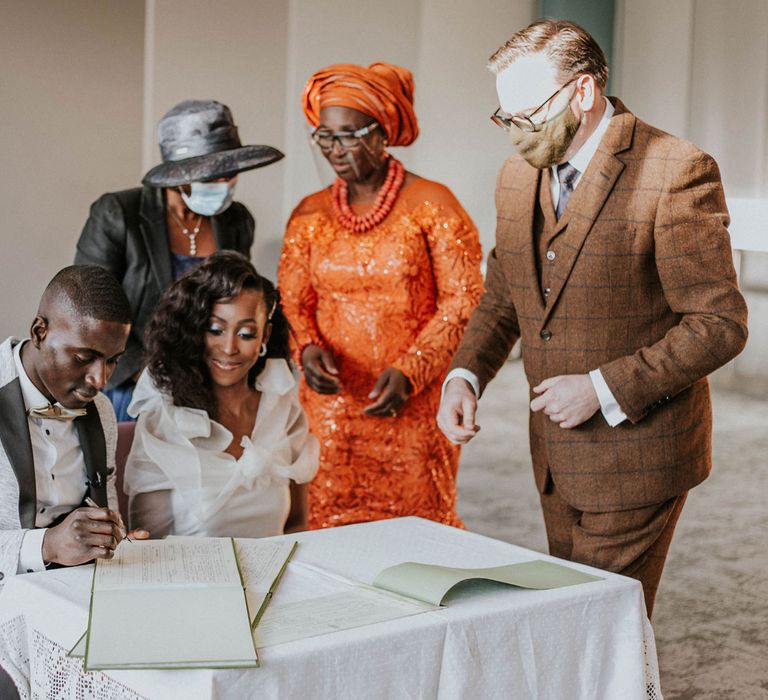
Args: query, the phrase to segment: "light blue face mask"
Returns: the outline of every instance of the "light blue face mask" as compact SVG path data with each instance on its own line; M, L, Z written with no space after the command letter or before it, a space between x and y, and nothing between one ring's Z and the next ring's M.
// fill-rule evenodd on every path
M205 216L215 216L226 210L233 201L236 182L234 179L226 182L197 182L191 183L191 193L188 195L182 192L181 197L188 208L195 213Z

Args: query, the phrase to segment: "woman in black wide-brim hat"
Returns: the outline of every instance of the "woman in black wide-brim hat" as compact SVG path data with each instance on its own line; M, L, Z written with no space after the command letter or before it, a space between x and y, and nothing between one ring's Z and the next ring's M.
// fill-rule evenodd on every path
M179 103L163 116L158 125L158 139L163 162L150 170L143 179L143 187L102 195L93 205L77 245L75 262L101 265L109 270L120 280L129 300L133 315L133 325L126 349L105 391L114 405L118 420L131 420L126 411L136 379L142 368L144 328L165 289L187 270L217 250L232 249L249 256L254 236L254 220L245 206L232 200L238 173L266 166L282 158L283 154L275 148L263 145L242 145L229 108L215 101L190 100Z

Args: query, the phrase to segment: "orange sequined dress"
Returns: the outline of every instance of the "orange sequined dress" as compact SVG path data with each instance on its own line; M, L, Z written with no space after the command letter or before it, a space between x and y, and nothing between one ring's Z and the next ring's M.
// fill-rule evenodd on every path
M451 525L462 525L455 512L459 449L444 437L436 425L442 382L471 313L482 293L481 251L476 227L448 188L437 183L418 178L402 188L391 214L373 230L357 234L342 228L333 215L330 190L323 190L304 199L294 211L288 224L278 273L283 308L291 327L296 352L311 342L329 349L334 355L342 385L340 394L324 395L312 391L302 379L300 397L321 447L319 472L309 486L309 524L314 529L413 514ZM363 408L374 401L367 397L380 373L392 365L410 378L414 392L395 418L364 415Z

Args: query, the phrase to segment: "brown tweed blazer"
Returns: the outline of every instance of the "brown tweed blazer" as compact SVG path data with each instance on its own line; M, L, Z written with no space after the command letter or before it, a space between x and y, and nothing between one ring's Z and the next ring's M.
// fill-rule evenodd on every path
M563 430L541 412L530 415L530 445L537 487L543 491L551 477L568 503L583 511L623 510L664 501L704 481L711 468L711 410L707 375L740 353L747 338L747 307L737 287L727 226L729 219L717 163L690 143L653 128L635 117L618 99L610 98L616 109L597 151L574 192L548 248L556 254L547 271L551 291L546 299L542 295L537 261L534 219L539 188L548 186L549 172L535 170L517 155L508 159L499 174L496 192L497 222L496 248L489 255L485 293L471 320L451 366L474 371L483 390L504 362L518 337L522 337L524 368L531 387L551 376L585 373L598 367L629 420L612 429L599 412L577 429Z

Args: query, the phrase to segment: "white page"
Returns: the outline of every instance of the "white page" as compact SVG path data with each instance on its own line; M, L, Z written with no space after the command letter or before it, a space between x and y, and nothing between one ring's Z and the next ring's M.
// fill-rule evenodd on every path
M186 538L182 540L125 540L117 547L113 560L99 560L94 581L94 590L122 588L135 588L145 586L186 586L193 585L242 587L231 540L226 538Z
M266 610L254 632L254 637L257 647L261 648L285 643L408 616L437 609L432 606L415 601L409 601L399 596L377 591L367 586L357 586L345 591L279 605L272 604Z
M235 543L239 563L245 586L245 592L252 623L254 623L259 613L265 605L273 585L285 566L298 543L294 541L269 541L253 538L236 538ZM189 536L168 536L165 541L186 542L194 542L197 538Z
M269 591L285 565L295 546L295 542L277 541L265 541L256 539L236 538L235 543L238 557L247 589L256 593L265 593Z
M258 666L250 628L250 619L231 538L196 538L191 540L134 541L121 543L112 561L98 561L94 578L86 656L86 669L140 667L208 666Z
M101 591L94 594L87 660L88 669L131 667L158 667L208 664L213 665L255 665L256 658L242 589L208 589L196 587L169 591L157 588L139 591L117 589Z

